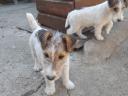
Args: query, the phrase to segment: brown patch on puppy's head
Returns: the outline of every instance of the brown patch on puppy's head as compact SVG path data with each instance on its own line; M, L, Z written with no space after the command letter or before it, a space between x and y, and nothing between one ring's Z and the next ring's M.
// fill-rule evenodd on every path
M52 33L48 31L44 30L39 30L39 32L37 33L39 40L41 43L43 49L46 48L46 47L50 41L52 37Z
M109 7L111 8L116 6L119 2L119 0L108 0Z

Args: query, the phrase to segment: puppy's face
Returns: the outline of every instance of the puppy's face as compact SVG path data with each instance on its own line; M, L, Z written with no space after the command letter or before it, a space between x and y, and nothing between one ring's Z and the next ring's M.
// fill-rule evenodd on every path
M113 11L113 21L118 22L122 21L124 19L123 12L124 14L124 10L127 6L127 0L109 0L109 8L110 6L112 13Z
M62 72L63 72L63 70L65 63L67 63L69 58L69 54L73 49L74 40L71 37L58 32L53 33L51 32L39 32L38 35L40 41L43 49L44 63L44 73L47 79L50 80L56 80L60 77Z

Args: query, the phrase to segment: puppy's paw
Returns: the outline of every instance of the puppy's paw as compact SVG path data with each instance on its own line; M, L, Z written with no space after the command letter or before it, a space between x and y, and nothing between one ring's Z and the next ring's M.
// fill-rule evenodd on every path
M97 38L95 39L100 40L104 40L104 37L100 35L95 37Z
M75 88L75 84L70 80L65 84L63 85L67 88L66 89L70 90Z
M55 92L55 88L47 87L45 89L45 93L48 95L53 95Z
M33 71L39 72L41 70L41 66L37 65L38 64L35 64L33 69L35 70Z

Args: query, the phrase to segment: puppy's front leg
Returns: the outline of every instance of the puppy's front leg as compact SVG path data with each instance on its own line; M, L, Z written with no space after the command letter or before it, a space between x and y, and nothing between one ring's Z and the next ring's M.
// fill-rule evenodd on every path
M53 81L55 80L51 81L46 78L45 79L46 84L45 93L48 95L53 95L55 92L55 81Z
M31 39L29 42L31 51L34 61L35 59L34 69L33 67L34 71L39 71L43 68L42 67L39 61L38 62L38 58L37 55L38 57L37 50L35 50L39 48L35 48L31 45L33 45ZM37 47L36 45L35 47Z
M40 63L38 61L36 57L35 60L34 71L38 72L39 71L43 68L42 67Z
M97 40L104 40L104 38L101 33L102 33L102 26L101 25L96 27L95 28L95 35Z
M74 84L69 78L69 62L68 60L64 67L62 78L63 82L63 85L68 89L74 89L75 85Z
M111 21L105 26L105 30L107 34L109 34L113 26L113 22Z
M77 29L75 29L78 36L82 39L86 39L87 37L86 36L82 34L82 29L78 27L75 28Z

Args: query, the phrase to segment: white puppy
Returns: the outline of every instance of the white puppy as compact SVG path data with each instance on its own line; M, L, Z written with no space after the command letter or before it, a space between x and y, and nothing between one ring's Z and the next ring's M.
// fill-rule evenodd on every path
M123 12L125 7L127 7L127 1L125 0L110 0L106 1L102 3L95 6L87 7L81 8L83 9L75 10L72 11L68 14L65 25L66 28L69 27L67 30L68 35L69 34L73 34L72 33L76 32L79 37L80 35L80 38L87 38L82 34L82 30L86 27L88 27L93 26L95 29L95 35L98 41L99 40L104 40L104 38L101 33L102 33L103 26L104 28L105 26L105 32L106 30L107 34L109 34L111 29L113 26L113 21L118 21L118 22L122 21L124 17L123 16Z
M35 20L31 13L27 13L27 18L31 27L33 31L32 35L31 36L29 41L31 50L32 52L33 57L35 61L34 71L39 71L40 69L44 70L42 72L44 76L46 84L46 88L45 91L48 95L52 95L55 91L55 81L61 77L62 77L63 83L64 86L68 89L73 89L75 86L73 82L69 79L69 66L70 52L72 52L76 45L77 48L78 42L80 45L80 39L79 42L71 35L67 35L59 32L52 32L39 26L37 22Z

